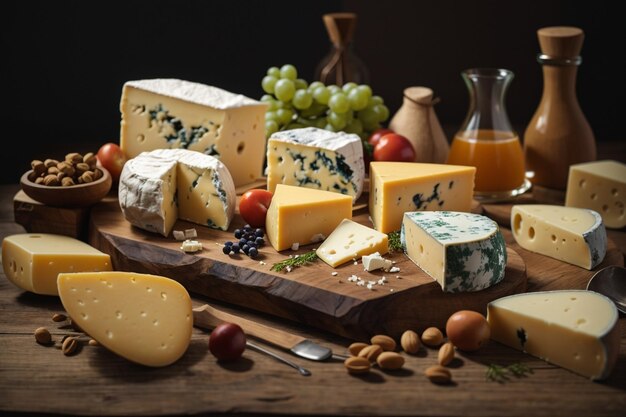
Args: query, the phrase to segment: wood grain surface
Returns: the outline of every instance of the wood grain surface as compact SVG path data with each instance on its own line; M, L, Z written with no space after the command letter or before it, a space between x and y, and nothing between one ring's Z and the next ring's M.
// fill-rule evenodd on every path
M406 363L402 372L384 372L376 368L366 377L348 376L341 362L312 362L269 348L310 369L313 376L303 378L294 370L256 351L247 350L241 360L233 363L218 363L207 350L208 334L195 327L190 348L181 360L165 368L151 369L132 364L100 347L84 346L76 356L65 357L56 347L46 347L36 344L32 332L39 326L49 327L57 343L68 330L51 321L52 314L63 311L59 299L27 293L15 288L0 272L0 414L20 413L71 415L257 415L338 415L485 416L621 416L626 408L626 318L620 317L622 336L620 356L611 377L602 383L594 383L570 372L494 342L474 354L457 352L457 358L450 366L454 383L442 386L430 383L423 375L424 369L437 363L437 351L426 347L414 356L405 355ZM343 353L351 341L311 327L194 295L194 307L209 302L226 311L291 332ZM0 186L0 238L25 230L13 222L12 201L18 186ZM533 369L533 374L523 378L513 378L502 384L485 380L487 364L509 365L520 361Z
M297 251L286 250L278 254L269 244L261 249L259 258L252 260L244 255L223 255L221 243L233 239L232 233L197 226L198 236L205 249L196 255L185 254L180 249L180 242L131 226L124 218L116 201L97 205L92 209L89 238L91 245L111 255L114 269L148 273L167 276L180 282L191 292L261 311L330 331L339 335L356 339L368 338L377 333L385 333L398 338L406 328L424 329L431 326L444 327L447 319L452 313L463 308L486 313L486 303L503 296L526 291L525 265L514 250L508 250L508 262L504 280L491 288L473 293L444 293L436 282L401 253L391 254L385 257L396 262L401 272L391 274L383 271L365 272L360 261L357 266L350 262L334 269L321 261L287 272L273 272L269 270L274 263L286 259L289 254L301 254L313 249L316 245L307 245ZM378 282L384 275L389 282L384 285L375 285L371 291L347 279L354 274L367 281ZM367 210L362 210L354 214L353 220L370 226ZM196 225L179 220L173 229L183 230ZM231 231L243 221L236 215Z

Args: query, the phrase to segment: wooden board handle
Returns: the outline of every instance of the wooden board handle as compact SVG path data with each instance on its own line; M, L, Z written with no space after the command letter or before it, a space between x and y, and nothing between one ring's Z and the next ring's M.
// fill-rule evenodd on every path
M305 338L252 321L217 309L207 304L193 309L194 325L201 328L212 329L221 323L225 322L229 322L237 324L243 329L246 334L286 349L290 349L297 344L305 340Z

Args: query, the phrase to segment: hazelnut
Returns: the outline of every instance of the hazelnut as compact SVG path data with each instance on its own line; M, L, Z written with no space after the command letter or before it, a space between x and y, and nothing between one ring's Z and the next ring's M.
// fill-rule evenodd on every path
M44 166L47 168L54 166L55 168L58 164L60 162L54 159L46 159L44 162Z
M75 168L77 175L81 175L85 172L90 170L90 169L89 165L83 162L82 162L75 164Z
M90 168L91 169L95 168L97 161L97 159L94 153L93 152L89 152L83 156L83 162L88 164Z
M58 186L60 185L60 181L58 180L57 176L53 174L48 174L50 175L45 176L43 180L43 184L47 186Z
M91 171L85 171L80 177L83 183L90 183L94 181L93 174Z
M82 163L83 161L83 157L81 154L77 153L73 152L75 153L70 153L65 156L65 161L69 162L75 165L75 164Z
M61 181L62 186L70 186L75 185L75 184L74 180L70 177L64 177Z
M45 163L39 160L33 160L31 163L31 167L35 176L40 176L46 172L46 168Z

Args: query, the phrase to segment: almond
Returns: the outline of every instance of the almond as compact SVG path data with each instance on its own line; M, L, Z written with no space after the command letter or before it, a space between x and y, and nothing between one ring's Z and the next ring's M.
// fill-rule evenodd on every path
M374 345L378 345L385 351L394 351L396 348L396 343L394 339L386 335L376 335L371 338L371 344Z
M405 358L398 353L389 351L385 351L387 352L383 352L378 356L376 361L380 368L387 370L396 370L401 369L405 362Z
M426 369L425 374L428 379L432 382L438 384L447 384L452 380L451 373L448 369L444 367L439 365L435 365Z
M400 343L404 351L410 354L416 354L419 350L421 345L419 335L415 331L411 330L407 330L402 334L401 338Z
M374 362L383 351L381 347L378 345L370 345L365 347L359 352L358 357L365 358L371 362Z
M445 366L449 364L454 359L455 355L455 349L452 343L448 342L443 344L439 350L438 355L438 361L439 365Z
M365 343L360 342L356 342L351 344L348 348L350 355L354 356L358 356L361 350L369 345Z
M440 345L443 341L443 334L438 328L434 327L430 327L425 330L422 335L421 340L424 344L432 347L436 347Z
M55 313L52 317L52 321L57 322L62 322L67 320L67 316L63 314L57 313Z
M362 357L358 357L354 356L349 358L344 361L344 365L350 374L361 374L368 373L370 369L370 361Z
M40 327L35 330L34 335L37 342L37 343L41 344L46 345L50 344L52 342L52 338L50 332L44 327Z

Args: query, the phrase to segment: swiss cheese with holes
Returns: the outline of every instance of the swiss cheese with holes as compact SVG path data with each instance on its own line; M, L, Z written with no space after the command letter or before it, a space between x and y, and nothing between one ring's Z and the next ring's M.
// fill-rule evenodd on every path
M191 300L188 293L182 285L172 279L153 275L124 272L102 272L98 273L76 273L58 274L58 290L63 306L73 321L91 337L113 352L133 362L152 367L166 366L178 360L186 351L189 346L193 325Z

